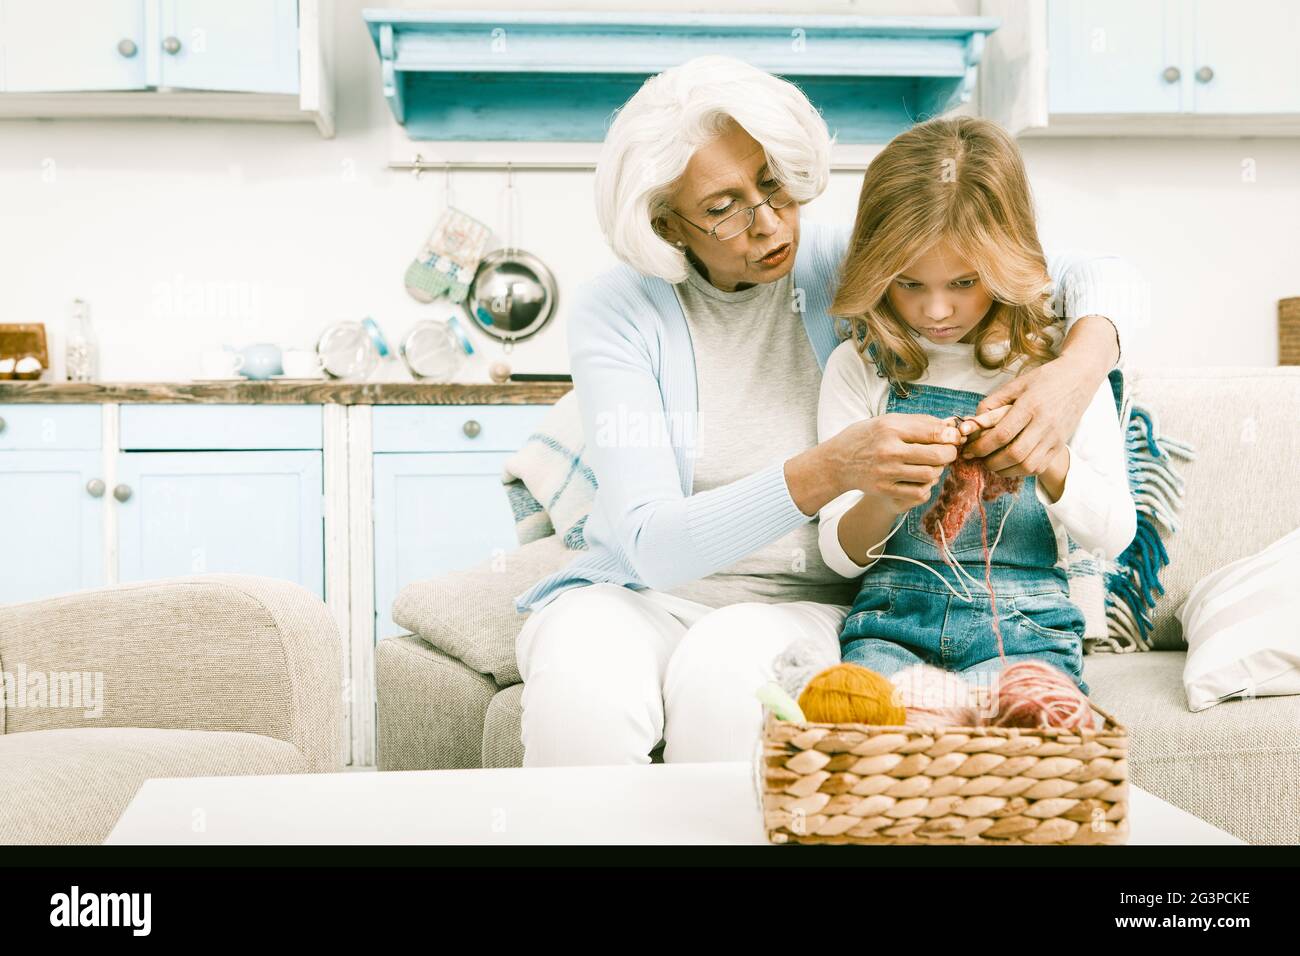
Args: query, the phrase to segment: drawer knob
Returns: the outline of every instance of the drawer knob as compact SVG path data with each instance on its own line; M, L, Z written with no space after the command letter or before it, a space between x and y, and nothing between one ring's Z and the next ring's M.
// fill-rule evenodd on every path
M1163 79L1168 83L1175 83L1181 78L1181 70L1176 66L1170 66L1165 68L1162 74Z
M135 56L137 52L137 46L134 41L128 38L123 38L117 45L117 49L120 55L125 58L131 58Z
M120 484L114 488L113 494L116 500L120 502L125 502L132 496L132 491L128 485Z
M463 430L466 435L471 438L475 437L481 433L481 426L479 422L471 419L464 422Z
M106 488L104 481L97 478L89 481L86 486L87 491L92 497L101 498L105 492Z
M1209 83L1214 77L1214 72L1212 68L1208 66L1202 66L1196 71L1195 76L1198 81L1202 83Z
M163 41L162 46L165 52L171 55L177 54L181 48L181 43L177 37L173 36L168 36Z

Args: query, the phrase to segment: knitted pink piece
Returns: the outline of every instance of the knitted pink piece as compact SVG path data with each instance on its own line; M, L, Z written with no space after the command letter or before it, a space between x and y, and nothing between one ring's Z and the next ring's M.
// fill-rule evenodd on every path
M986 501L994 501L1003 493L1018 494L1022 485L1021 477L1005 478L989 471L981 459L964 459L959 456L951 465L949 473L936 501L923 518L923 528L939 544L939 526L942 525L944 537L949 544L953 542L976 504Z
M991 723L1005 727L1051 727L1067 729L1095 729L1095 720L1087 698L1070 677L1044 661L1028 660L1004 668L999 677L997 695L997 715ZM981 459L963 459L959 455L951 466L943 487L933 506L923 515L922 528L931 535L949 567L954 563L947 546L955 540L971 511L977 506L980 514L982 551L985 565L985 583L990 595L992 616L1000 660L1006 661L991 575L991 558L985 502L996 500L1002 493L1018 494L1022 486L1021 477L1004 478L989 471Z
M949 567L954 563L949 550L973 508L978 505L981 525L981 538L986 574L986 586L990 593L992 617L1000 658L1006 659L991 578L991 554L989 549L987 514L983 502L996 500L1002 493L1018 494L1022 485L1021 477L1004 478L988 470L982 458L963 459L959 455L952 464L939 495L922 519L922 528L932 537Z

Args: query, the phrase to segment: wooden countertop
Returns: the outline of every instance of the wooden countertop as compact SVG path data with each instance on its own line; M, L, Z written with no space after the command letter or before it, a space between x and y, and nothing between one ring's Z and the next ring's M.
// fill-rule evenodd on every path
M552 404L573 388L571 382L531 382L458 384L410 382L366 382L325 379L308 381L154 382L91 383L77 382L0 380L0 403L140 403L237 404L451 405L488 404Z

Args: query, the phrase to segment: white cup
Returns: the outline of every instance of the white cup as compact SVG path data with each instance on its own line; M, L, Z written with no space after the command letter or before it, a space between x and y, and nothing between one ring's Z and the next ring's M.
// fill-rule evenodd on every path
M322 359L314 350L306 349L287 349L282 354L282 365L285 378L317 378L321 376L322 368Z
M243 356L227 349L208 349L201 353L200 362L202 377L208 379L232 379L238 377L238 373L244 362Z

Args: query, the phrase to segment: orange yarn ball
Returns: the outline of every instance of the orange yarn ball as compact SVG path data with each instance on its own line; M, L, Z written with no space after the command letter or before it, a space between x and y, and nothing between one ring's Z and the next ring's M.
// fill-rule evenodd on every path
M891 726L903 726L906 720L906 709L894 702L895 687L889 679L876 672L857 664L842 662L820 672L811 679L800 695L798 703L808 722L827 723L856 723Z

